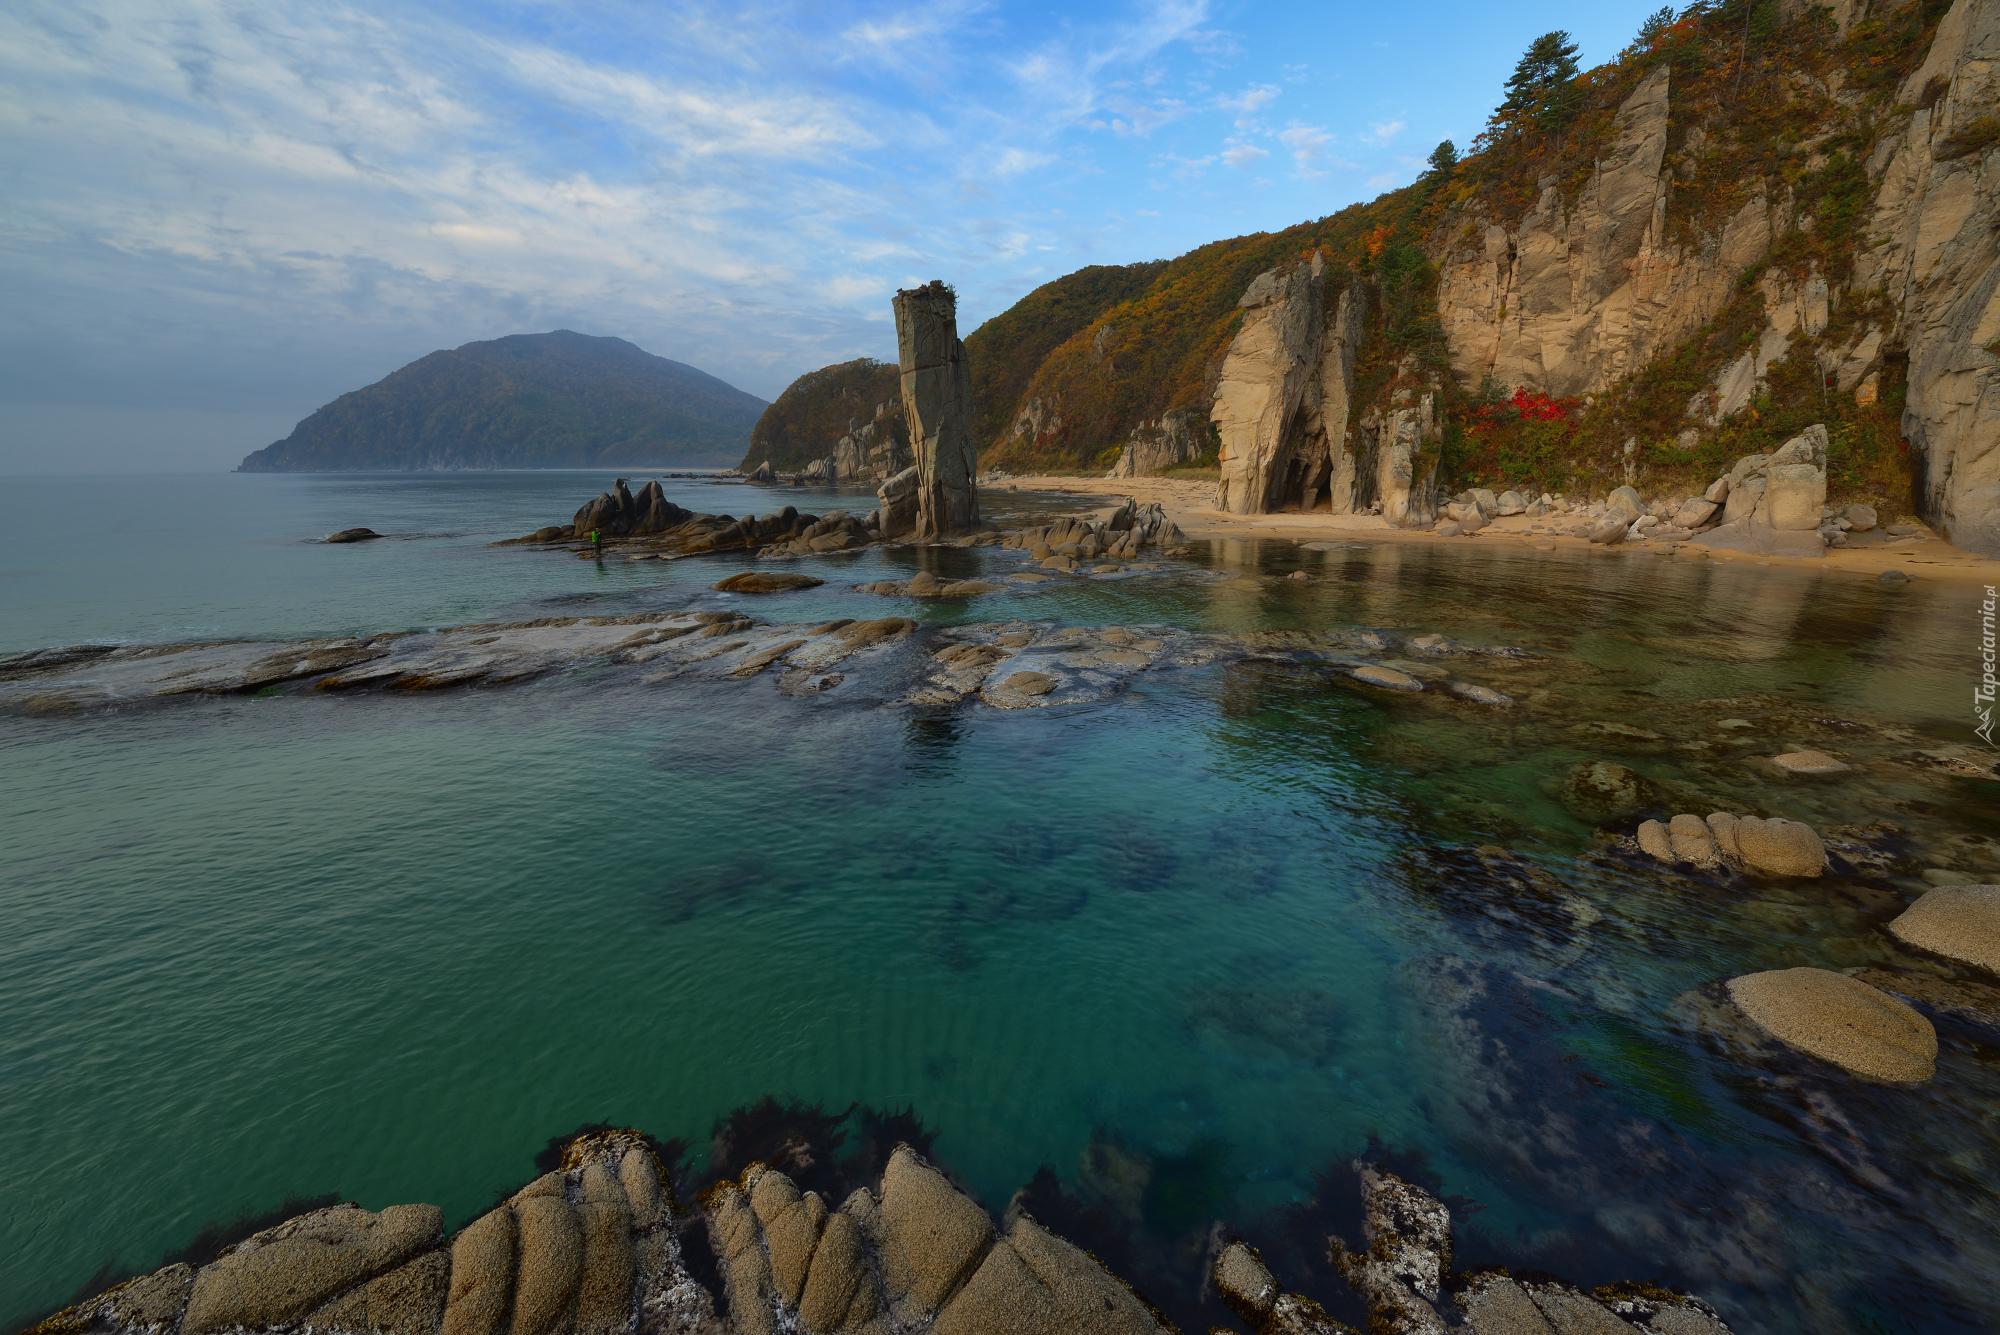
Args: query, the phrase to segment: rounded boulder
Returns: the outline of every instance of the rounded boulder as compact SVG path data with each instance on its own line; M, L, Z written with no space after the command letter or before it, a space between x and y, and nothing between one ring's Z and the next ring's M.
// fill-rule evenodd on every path
M1907 1004L1845 975L1821 969L1802 967L1739 976L1726 983L1727 996L1755 1025L1789 1047L1866 1078L1895 1083L1919 1083L1934 1075L1938 1044L1933 1025Z
M2000 976L2000 884L1942 885L1927 892L1887 927L1892 935L1910 945Z
M1755 817L1743 817L1736 825L1735 840L1741 860L1752 869L1775 875L1793 877L1819 877L1824 870L1826 855L1824 845L1817 833L1809 826L1780 818L1761 820Z

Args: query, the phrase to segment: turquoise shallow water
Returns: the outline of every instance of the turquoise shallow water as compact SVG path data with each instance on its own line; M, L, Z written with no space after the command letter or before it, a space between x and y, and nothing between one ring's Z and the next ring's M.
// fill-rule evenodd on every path
M1376 1144L1477 1205L1459 1257L1542 1266L1586 1282L1665 1276L1712 1297L1739 1330L1973 1330L1992 1326L2000 1034L1942 1020L1939 1077L1919 1090L1870 1088L1808 1067L1734 1060L1674 1016L1688 989L1758 967L1907 967L1879 932L1930 866L1989 869L1996 785L1924 764L1922 752L1970 741L1960 709L1969 600L1961 593L1630 556L1585 560L1513 550L1221 543L1155 578L1017 587L977 604L898 604L849 587L924 562L954 573L1016 569L1013 553L896 551L800 563L829 584L753 604L772 621L883 614L1254 630L1366 624L1525 646L1550 657L1483 679L1559 697L1508 715L1362 696L1294 662L1150 675L1110 702L1064 710L918 716L868 700L785 698L766 682L648 687L585 670L516 687L408 697L236 697L61 719L0 718L0 1316L59 1304L111 1259L145 1268L210 1222L328 1191L370 1205L434 1200L456 1224L523 1179L547 1138L594 1120L686 1139L698 1172L717 1118L762 1096L910 1111L935 1135L934 1152L996 1211L1044 1165L1145 1288L1198 1270L1200 1241L1217 1219L1269 1242L1312 1231L1327 1172ZM483 544L565 516L604 476L236 477L9 486L0 520L0 646L337 634L723 601L705 588L741 559L601 564ZM1898 821L1902 863L1862 884L1683 886L1612 857L1552 797L1551 780L1582 758L1613 758L1731 805L1830 825ZM1753 758L1801 743L1845 748L1859 777L1837 785L1780 785ZM1465 850L1495 843L1539 860L1565 887L1561 904L1485 880ZM751 488L675 483L669 495L700 510L770 508ZM1592 720L1648 727L1681 746L1572 731ZM1758 745L1711 742L1719 717L1750 715ZM338 549L310 539L356 523L392 538ZM1157 1292L1186 1323L1200 1296Z

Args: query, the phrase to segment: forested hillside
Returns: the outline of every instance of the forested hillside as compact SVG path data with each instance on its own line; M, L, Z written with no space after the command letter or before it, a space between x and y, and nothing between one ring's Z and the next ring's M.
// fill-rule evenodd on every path
M760 400L690 366L648 354L626 340L560 331L477 342L430 354L367 387L344 395L298 424L291 436L247 457L239 471L440 470L648 466L726 467L736 459L764 404Z

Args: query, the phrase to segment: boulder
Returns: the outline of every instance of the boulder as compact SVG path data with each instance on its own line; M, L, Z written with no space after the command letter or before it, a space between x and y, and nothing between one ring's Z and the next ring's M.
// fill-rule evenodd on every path
M1675 860L1673 846L1666 827L1656 820L1649 819L1638 826L1637 841L1642 851L1658 860L1671 863Z
M442 1324L442 1335L496 1335L507 1311L514 1284L517 1229L513 1212L503 1205L466 1227L452 1243L448 1297Z
M1269 1315L1278 1295L1277 1285L1256 1250L1238 1239L1225 1247L1217 1258L1214 1274L1214 1282L1218 1294L1231 1309L1253 1327L1259 1325Z
M1865 532L1873 529L1878 524L1878 515L1874 508L1864 504L1850 504L1841 514L1848 521L1850 532Z
M1560 786L1559 798L1567 810L1579 819L1594 823L1601 823L1634 813L1655 801L1656 791L1651 781L1625 767L1609 761L1583 762L1567 772Z
M1515 490L1509 490L1500 494L1497 499L1498 503L1495 513L1501 516L1519 515L1528 509L1528 500Z
M1628 525L1648 511L1643 500L1636 488L1626 485L1614 489L1606 499L1606 516L1616 512L1623 512L1626 517L1625 521Z
M341 544L358 542L381 538L383 535L363 526L341 530L330 535L324 541L329 544Z
M1775 875L1791 877L1819 877L1823 872L1826 856L1824 846L1818 834L1810 826L1778 818L1763 821L1755 817L1745 817L1737 822L1734 832L1739 858L1750 868Z
M238 1327L269 1327L295 1322L343 1291L397 1267L440 1242L443 1212L431 1205L393 1206L376 1215L349 1204L310 1212L253 1236L201 1271L192 1287L181 1329L187 1335Z
M519 1232L517 1278L508 1335L549 1335L564 1324L580 1286L584 1270L584 1237L576 1211L564 1200L555 1196L537 1196L517 1201L514 1207Z
M1934 1075L1938 1041L1931 1023L1908 1005L1848 976L1822 969L1800 967L1752 974L1730 979L1725 988L1732 1002L1757 1026L1786 1045L1866 1078L1897 1083L1919 1083Z
M1597 523L1589 530L1588 539L1591 543L1609 546L1622 543L1628 535L1630 519L1621 511L1609 515Z
M1703 867L1712 866L1718 861L1716 843L1709 825L1702 818L1689 814L1680 814L1673 817L1668 827L1668 834L1675 859Z
M838 1330L852 1329L876 1315L876 1291L867 1267L862 1230L854 1212L844 1207L829 1217L812 1257L799 1302L799 1324L811 1335L825 1335Z
M1716 502L1700 498L1694 498L1685 502L1675 513L1671 522L1677 527L1690 530L1698 529L1707 524L1720 508Z
M186 1263L175 1263L151 1274L134 1279L107 1291L91 1306L114 1326L128 1330L171 1331L185 1312L196 1270Z
M1058 679L1048 674L1030 671L1021 671L1011 675L1001 684L1003 688L1025 695L1034 696L1046 695L1054 691L1059 684Z
M884 1172L880 1207L882 1277L889 1296L906 1324L933 1316L982 1263L993 1243L993 1225L983 1209L949 1185L945 1178L906 1146L898 1146Z
M1714 505L1720 506L1726 501L1731 489L1731 478L1726 475L1719 478L1704 492L1703 499Z
M1006 1238L994 1244L959 1293L941 1310L932 1328L936 1335L1164 1335L1165 1329L1123 1283L1105 1271L1093 1258L1024 1216L1017 1219Z
M942 280L921 287L897 292L893 300L903 401L917 473L915 535L920 538L946 536L977 529L979 522L971 376L965 348L956 333L956 294Z
M906 535L915 531L919 506L917 498L919 471L914 465L888 478L878 489L877 527L884 539Z
M1929 890L1887 927L1891 934L1908 944L2000 976L2000 886L1985 884L1942 886Z
M1403 692L1421 692L1424 688L1421 682L1409 674L1393 669L1376 665L1364 665L1352 669L1350 674L1354 679L1372 685Z
M742 572L711 585L714 590L726 592L759 594L782 592L820 586L823 580L799 574L763 572Z
M770 461L766 460L758 465L746 478L747 482L766 485L774 484L776 480L775 471Z
M1772 758L1774 765L1788 773L1802 775L1829 775L1849 771L1850 766L1822 752L1814 749L1777 755Z
M1771 466L1765 478L1764 516L1772 528L1783 531L1818 530L1825 499L1825 477L1823 468L1809 462Z

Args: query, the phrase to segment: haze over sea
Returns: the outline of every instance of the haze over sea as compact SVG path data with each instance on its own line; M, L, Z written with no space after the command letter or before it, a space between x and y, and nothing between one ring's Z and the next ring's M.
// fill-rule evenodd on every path
M1821 828L1895 820L1928 864L1992 868L1993 788L1911 760L1963 732L1963 597L1784 569L1396 544L1214 543L1146 578L1022 585L967 603L888 600L852 586L923 566L954 575L1013 569L1013 551L905 548L797 561L824 586L750 602L708 590L742 558L593 562L485 543L567 517L607 475L542 474L286 475L18 481L0 493L0 652L69 643L320 637L554 615L731 606L776 623L878 616L1250 630L1366 624L1533 650L1523 674L1559 686L1561 706L1493 712L1362 693L1309 663L1261 662L1138 677L1132 690L1087 707L926 715L838 691L801 701L755 681L644 685L585 669L515 686L411 694L227 696L124 711L0 719L0 1256L0 1313L25 1316L65 1301L107 1263L146 1269L209 1222L331 1192L370 1206L433 1200L456 1227L521 1180L548 1138L598 1120L688 1140L698 1168L717 1118L762 1096L909 1111L937 1136L932 1149L995 1212L1045 1164L1068 1189L1130 1204L1135 1256L1224 1221L1251 1232L1315 1195L1315 1177L1371 1146L1423 1159L1443 1190L1479 1203L1458 1259L1551 1268L1580 1283L1661 1276L1703 1292L1743 1331L1983 1329L1996 1325L1992 1120L2000 1106L2000 1054L1982 1032L1941 1019L1937 1078L1905 1090L1731 1059L1674 1010L1689 989L1756 968L1875 965L1892 953L1877 924L1921 882L1797 886L1688 879L1606 851L1551 793L1578 760L1611 759ZM1830 735L1866 772L1848 783L1787 785L1754 758ZM1465 850L1497 843L1554 871L1564 891L1546 903L1486 880ZM667 481L678 504L739 514L775 503L748 486ZM354 547L316 541L354 523L389 536ZM1104 1164L1135 1165L1146 1187L1120 1198ZM1658 745L1576 728L1595 721L1654 731ZM838 495L795 491L783 499L823 512ZM1754 726L1741 746L1715 727L1738 716Z

